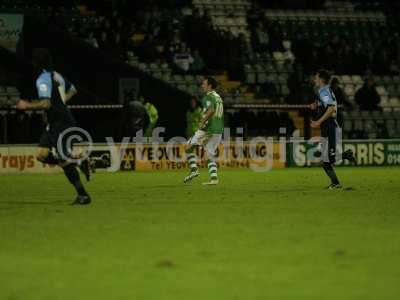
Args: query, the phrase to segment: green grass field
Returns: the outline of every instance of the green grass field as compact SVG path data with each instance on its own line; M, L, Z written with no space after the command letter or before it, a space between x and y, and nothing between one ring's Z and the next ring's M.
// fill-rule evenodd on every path
M400 298L400 168L338 168L338 174L347 190L339 191L323 190L329 184L320 168L276 170L268 173L256 173L248 171L225 171L220 173L221 185L214 187L205 187L200 184L206 178L206 172L192 185L185 186L181 183L185 172L95 174L93 181L87 186L94 199L93 205L84 207L68 206L74 197L73 189L65 181L62 175L25 175L0 177L0 300L53 300L174 299L196 300L249 299L338 299L387 300Z

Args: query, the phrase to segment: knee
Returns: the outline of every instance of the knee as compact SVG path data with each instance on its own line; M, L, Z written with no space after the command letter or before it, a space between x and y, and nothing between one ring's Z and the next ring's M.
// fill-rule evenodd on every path
M38 161L43 162L45 160L49 153L48 151L43 151L41 150L36 153L36 158Z
M190 145L186 148L186 152L187 154L192 153L195 151L196 147L196 145Z
M36 159L40 162L43 162L44 161L46 157L42 154L41 153L37 153L36 155Z
M333 169L332 168L332 166L330 162L323 162L322 165L323 168L327 170Z
M216 153L211 151L207 151L207 157L209 161L216 161L217 157Z

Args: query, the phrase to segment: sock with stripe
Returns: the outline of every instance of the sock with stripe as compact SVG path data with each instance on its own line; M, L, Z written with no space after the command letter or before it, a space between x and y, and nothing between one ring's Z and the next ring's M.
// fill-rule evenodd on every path
M218 180L217 169L217 163L215 161L209 160L208 161L208 169L211 180Z
M187 154L188 164L191 172L194 172L198 170L197 162L196 159L196 155L194 153L190 152L188 153Z

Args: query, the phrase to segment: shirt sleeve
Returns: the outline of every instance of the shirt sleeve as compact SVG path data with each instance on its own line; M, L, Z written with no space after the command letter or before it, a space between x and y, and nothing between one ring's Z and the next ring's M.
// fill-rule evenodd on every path
M63 77L59 73L55 72L54 73L54 80L58 85L58 89L61 98L64 103L66 102L66 83Z
M204 110L207 110L214 105L212 105L212 101L211 97L207 96L206 97L204 100Z
M328 90L324 90L320 92L320 98L322 103L326 106L335 105L335 102L331 94Z
M42 77L39 77L36 83L38 95L39 98L51 98L52 88L52 86L51 79L48 78L44 76L40 76Z

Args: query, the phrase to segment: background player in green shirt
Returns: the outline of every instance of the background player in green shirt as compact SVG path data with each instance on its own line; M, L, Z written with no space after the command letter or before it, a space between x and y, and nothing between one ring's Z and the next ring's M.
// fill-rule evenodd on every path
M186 130L186 137L188 138L192 137L199 128L199 125L203 115L203 111L199 101L195 98L193 98L192 100L191 98L190 109L187 111L186 116L187 125Z
M206 77L203 81L201 87L205 94L202 99L203 115L199 125L199 129L195 133L188 141L187 155L190 171L189 175L185 177L184 182L187 183L199 176L199 172L196 159L195 151L197 147L203 147L207 153L208 159L208 163L207 163L210 176L210 181L203 183L206 185L215 185L219 183L217 172L217 166L216 159L218 146L221 142L223 130L224 131L223 102L221 98L215 90L217 87L217 81L211 77Z

